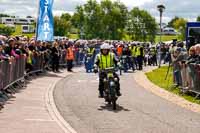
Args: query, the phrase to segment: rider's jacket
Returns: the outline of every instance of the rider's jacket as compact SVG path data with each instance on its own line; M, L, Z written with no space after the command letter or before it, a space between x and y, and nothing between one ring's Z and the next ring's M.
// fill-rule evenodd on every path
M110 54L106 55L101 54L101 53L96 56L95 63L100 69L101 70L111 67L113 67L117 64L118 60L115 56L114 53L109 52L109 53Z
M132 57L136 57L136 46L130 46L129 49L131 52Z
M137 46L136 54L137 58L139 56L144 56L145 52L144 53L144 48L141 46Z
M87 54L91 56L92 55L94 54L95 50L95 48L88 48L87 50Z

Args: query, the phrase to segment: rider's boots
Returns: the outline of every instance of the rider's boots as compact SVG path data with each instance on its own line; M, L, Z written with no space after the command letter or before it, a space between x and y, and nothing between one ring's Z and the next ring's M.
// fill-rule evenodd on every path
M99 92L99 98L104 98L104 93L100 91Z
M121 90L117 90L116 92L117 96L121 96L122 95L120 91Z

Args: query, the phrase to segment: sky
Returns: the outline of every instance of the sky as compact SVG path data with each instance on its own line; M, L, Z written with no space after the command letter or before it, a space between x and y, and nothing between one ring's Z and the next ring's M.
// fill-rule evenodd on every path
M138 7L142 9L147 10L151 15L155 17L158 22L159 20L159 13L157 10L157 5L161 4L165 5L166 9L164 12L163 16L163 20L165 23L169 22L172 18L176 16L183 17L189 20L190 21L195 21L198 15L200 15L200 10L199 6L200 4L200 0L119 0L122 2L127 6L130 11L133 7ZM0 13L5 13L10 15L21 16L37 16L38 8L38 1L40 0L0 0ZM60 15L65 12L71 13L72 15L75 10L76 5L81 5L87 2L87 0L54 0L54 4L53 13L55 15ZM99 1L101 0L96 0Z

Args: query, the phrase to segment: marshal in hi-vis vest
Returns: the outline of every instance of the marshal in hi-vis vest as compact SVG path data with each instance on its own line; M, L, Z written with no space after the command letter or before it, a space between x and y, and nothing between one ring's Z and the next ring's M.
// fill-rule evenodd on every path
M100 54L98 54L97 57L99 61L99 67L101 70L104 69L111 67L115 66L114 65L114 61L113 63L114 58L114 54L113 53L109 53L109 54L105 56L106 55Z

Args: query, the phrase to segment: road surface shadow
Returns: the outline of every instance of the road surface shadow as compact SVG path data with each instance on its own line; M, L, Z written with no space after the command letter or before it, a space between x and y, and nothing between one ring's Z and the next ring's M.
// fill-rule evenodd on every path
M116 108L118 109L114 110L113 109L112 105L106 104L103 106L99 106L101 107L97 109L100 111L105 111L103 110L111 111L117 113L121 111L126 111L127 112L131 111L131 110L124 108L124 107L117 104Z

